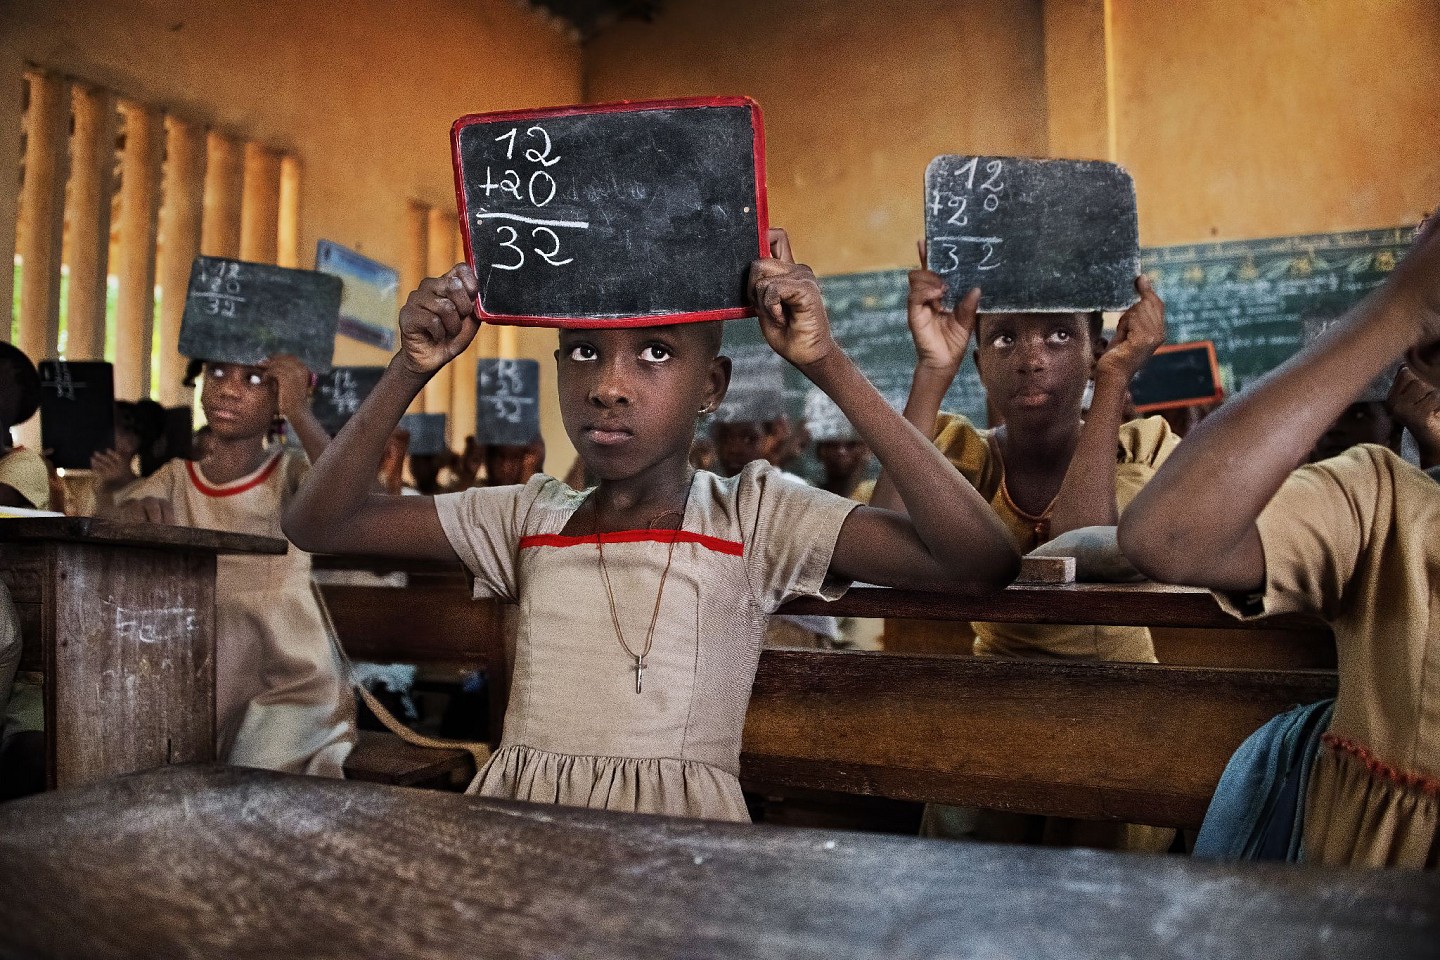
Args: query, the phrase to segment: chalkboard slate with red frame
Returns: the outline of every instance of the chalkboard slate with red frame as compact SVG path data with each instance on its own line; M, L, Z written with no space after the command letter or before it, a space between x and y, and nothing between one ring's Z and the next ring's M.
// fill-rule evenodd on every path
M1146 414L1158 411L1212 402L1223 398L1224 392L1221 381L1213 342L1209 340L1160 346L1131 381L1131 396L1137 411Z
M467 258L479 278L478 312L485 321L515 325L585 327L641 326L753 316L745 297L745 280L751 261L768 254L763 131L759 106L743 96L624 103L471 115L457 120L451 130L458 207Z
M956 298L977 285L982 291L979 310L998 312L1082 312L1125 309L1137 300L1134 283L1139 273L1138 223L1133 179L1123 168L1108 162L1005 157L941 155L930 162L925 175L925 227L929 268L942 276L948 285L945 307L953 307Z

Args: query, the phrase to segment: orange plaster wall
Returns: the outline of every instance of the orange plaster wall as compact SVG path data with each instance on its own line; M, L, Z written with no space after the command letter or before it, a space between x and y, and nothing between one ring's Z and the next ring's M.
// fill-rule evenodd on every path
M746 94L758 100L765 114L771 223L789 228L799 257L823 274L912 265L922 226L921 191L926 163L942 152L1044 155L1047 147L1041 5L1038 1L996 3L985 0L914 0L894 7L863 0L799 0L795 2L667 0L654 23L626 22L610 28L585 47L586 97L592 101L714 94Z
M1119 161L1136 176L1142 244L1159 245L1382 227L1415 222L1440 199L1440 12L1434 0L1218 0L1161 4L1145 0L1114 0L1114 40Z

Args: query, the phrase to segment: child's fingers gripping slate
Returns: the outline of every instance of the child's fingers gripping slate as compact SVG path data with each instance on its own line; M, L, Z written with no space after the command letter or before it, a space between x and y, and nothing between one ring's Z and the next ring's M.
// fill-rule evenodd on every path
M787 232L783 228L773 227L768 230L768 245L773 257L785 263L795 263Z

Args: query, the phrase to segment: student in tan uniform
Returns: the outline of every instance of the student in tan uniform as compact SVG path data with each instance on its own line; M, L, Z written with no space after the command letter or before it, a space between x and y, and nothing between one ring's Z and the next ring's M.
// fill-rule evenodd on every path
M343 776L342 765L356 739L353 699L310 583L310 556L292 546L284 556L222 555L217 562L217 731L219 756L232 764L335 777ZM119 493L117 513L128 518L281 538L280 511L295 495L309 467L304 453L266 442L276 415L283 415L296 431L308 455L318 457L330 440L308 406L309 372L297 358L282 354L262 366L204 363L201 403L213 438L208 453L200 461L174 460Z
M1329 460L1296 469L1323 432L1369 382L1403 354L1413 375L1430 387L1440 385L1440 217L1433 217L1389 279L1295 357L1204 421L1135 500L1120 522L1120 544L1134 565L1154 579L1214 589L1233 613L1245 617L1299 611L1321 615L1333 628L1338 655L1339 693L1304 799L1300 856L1309 863L1440 868L1440 483L1379 445L1361 445ZM1440 445L1432 433L1423 442Z
M13 445L10 429L34 417L40 402L40 381L35 366L23 352L7 343L0 342L0 506L47 510L50 505L49 475L44 458L37 452Z
M362 553L383 549L407 557L462 560L475 576L475 595L519 603L520 616L514 678L500 747L478 774L474 788L483 795L570 805L737 821L749 820L737 777L741 733L767 619L782 602L797 596L837 597L852 579L946 591L992 590L1012 579L1019 560L997 518L919 432L903 423L833 341L815 275L791 260L787 241L777 230L771 241L776 256L753 264L749 284L768 343L834 397L882 461L895 468L914 520L783 479L770 463L754 462L730 479L691 469L688 456L696 422L722 401L730 377L718 323L560 331L556 358L561 410L567 433L598 485L582 493L543 473L522 484L431 497L371 497L361 480L379 458L385 437L434 372L469 347L477 331L475 273L462 263L443 277L424 280L401 311L402 350L286 512L285 532L306 549Z

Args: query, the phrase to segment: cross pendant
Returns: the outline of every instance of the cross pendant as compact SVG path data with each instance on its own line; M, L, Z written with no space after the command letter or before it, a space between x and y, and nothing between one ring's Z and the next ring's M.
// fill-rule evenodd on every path
M635 656L636 666L636 685L635 690L636 694L641 694L643 686L643 677L646 667L645 661L643 656Z

